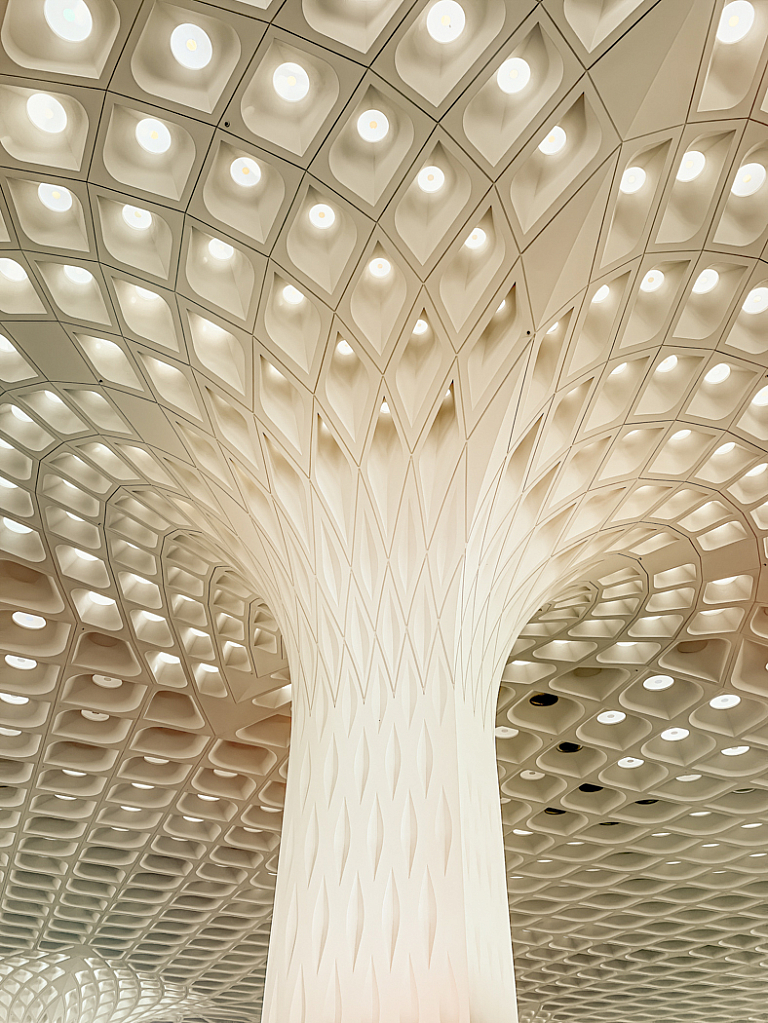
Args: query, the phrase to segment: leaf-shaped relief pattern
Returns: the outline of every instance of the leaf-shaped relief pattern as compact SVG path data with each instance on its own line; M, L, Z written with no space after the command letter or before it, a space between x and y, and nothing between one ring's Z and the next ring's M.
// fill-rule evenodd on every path
M380 864L384 841L384 823L379 799L377 795L374 804L371 810L368 828L368 848L372 856L373 874L375 879Z
M411 875L416 854L419 836L419 828L417 814L411 794L409 793L404 810L401 828L401 836L404 850L406 851L408 874Z
M315 967L319 970L327 942L329 929L330 915L328 892L326 882L323 881L320 894L316 903L313 921L312 935L315 954Z
M426 797L429 792L429 788L432 776L434 764L434 757L432 744L426 722L422 727L419 738L417 754L417 761L420 781Z
M354 970L356 964L361 944L365 921L365 910L363 894L359 876L355 880L347 914L347 935L352 951L352 965Z
M427 959L431 965L437 927L437 902L433 883L428 868L423 879L419 899L419 920L426 947Z
M305 873L309 883L311 880L318 861L319 841L320 841L317 807L315 806L312 810L306 832L304 847L305 869Z
M447 873L451 853L453 837L453 825L449 803L444 789L442 789L440 799L436 822L436 838L442 852L443 872Z
M346 799L344 799L337 823L334 839L334 848L338 873L339 884L342 881L349 857L351 838L351 830L349 814Z
M400 929L400 901L394 873L390 871L385 893L382 910L382 924L388 952L390 969L393 965Z

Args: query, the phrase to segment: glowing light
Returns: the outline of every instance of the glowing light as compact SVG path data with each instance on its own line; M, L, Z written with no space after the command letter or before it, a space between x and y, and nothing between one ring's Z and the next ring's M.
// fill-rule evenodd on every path
M389 261L382 257L377 257L369 263L368 268L371 275L379 279L387 277L391 271L391 265Z
M296 288L292 285L289 284L284 287L282 291L282 298L289 304L295 306L301 304L304 300L304 295Z
M691 435L691 431L688 429L684 429L674 433L671 438L673 440L678 441L686 439Z
M67 125L67 113L60 101L48 94L42 93L35 93L28 98L26 106L27 114L31 122L39 129L50 134L57 134L63 132Z
M612 710L613 711L604 711L597 715L597 721L602 724L612 725L620 723L626 719L626 715L624 712Z
M681 741L689 736L690 733L688 729L678 727L674 727L664 730L661 734L661 738L666 741Z
M210 63L213 51L211 40L205 31L198 26L190 23L184 23L176 27L171 34L170 41L171 52L179 64L190 70L200 70L204 68Z
M4 257L0 259L0 273L9 280L15 282L19 282L27 280L27 274L25 269L17 262L11 259Z
M208 243L208 251L213 258L219 261L226 261L232 258L234 254L234 250L233 246L217 238L212 238Z
M554 126L538 147L539 151L546 155L553 155L561 151L566 143L567 137L565 131L559 126Z
M511 738L516 736L520 733L518 729L508 726L502 726L504 725L495 727L494 733L497 738Z
M130 227L136 230L144 231L151 227L153 220L152 214L149 211L127 204L122 207L122 216L125 223Z
M644 764L644 760L639 758L631 757L623 757L618 762L618 766L627 769L632 769L640 767Z
M349 355L353 353L353 349L345 339L340 339L337 345L337 352L342 355Z
M65 212L71 209L73 204L73 199L69 190L62 186L40 183L38 186L38 197L43 205L50 210L56 212Z
M678 363L677 356L671 355L664 359L656 368L656 372L667 373L675 369Z
M719 363L707 372L704 378L705 382L712 384L718 384L727 380L731 373L731 369L729 365L725 363Z
M71 282L81 286L89 284L93 279L93 274L85 268L74 265L64 265L63 270L64 274Z
M751 404L761 407L768 405L768 386L761 388L753 398Z
M2 521L5 527L11 531L20 535L25 535L31 533L33 530L28 526L8 517L3 517Z
M260 167L256 161L248 157L239 157L232 161L230 168L230 175L232 179L238 186L247 188L255 186L260 181L262 173Z
M727 442L717 448L714 454L720 456L730 453L735 447L735 442Z
M762 164L754 162L742 165L737 173L731 188L731 193L738 197L747 197L753 195L761 188L765 181L766 177L766 169Z
M358 133L363 140L370 142L378 142L385 138L389 131L389 121L385 114L378 110L374 109L369 109L360 114L357 121L357 129Z
M45 627L47 623L43 617L22 611L13 612L12 618L15 623L25 629L39 630Z
M423 319L418 319L414 325L412 333L415 335L419 336L425 333L428 329L428 323Z
M719 41L727 44L731 44L741 41L749 32L754 22L755 12L753 5L747 0L733 0L723 8L718 26L716 36Z
M311 224L319 230L325 230L331 228L335 222L336 216L334 211L329 205L322 203L318 203L311 207L308 214Z
M287 62L282 64L275 70L272 81L276 93L283 99L289 102L298 102L307 96L310 86L310 81L307 72L298 64L291 62Z
M719 274L715 269L710 267L704 270L699 274L694 283L692 288L693 294L706 294L712 291L716 286L719 280Z
M44 7L44 16L48 25L57 36L69 42L82 42L90 36L93 25L91 13L84 0L45 0Z
M19 706L28 704L30 700L26 697L0 692L0 701L10 705L15 705Z
M32 423L33 420L26 412L16 405L11 405L11 412L14 417L21 422L28 423Z
M465 246L470 249L478 249L484 244L487 238L486 232L482 228L476 227L467 238L464 243Z
M594 294L591 300L591 304L601 304L607 299L610 294L610 287L607 285L602 285Z
M651 691L662 691L668 689L674 684L674 679L670 676L661 674L652 676L644 680L643 685L644 688Z
M743 755L749 751L750 747L747 745L739 745L737 746L728 747L721 750L722 754L730 757Z
M640 167L629 167L623 173L619 187L620 191L625 194L633 194L639 191L643 186L647 177L645 170Z
M732 694L722 694L712 698L709 702L709 706L715 709L730 709L740 704L741 699L738 695Z
M138 298L147 302L153 302L159 300L160 296L155 292L137 285L134 285L134 290Z
M428 11L426 23L429 34L436 41L442 44L453 42L462 34L465 26L465 14L463 8L454 0L439 0Z
M761 475L765 472L768 467L768 463L759 463L748 471L746 474L747 477L756 477Z
M442 170L435 166L427 166L420 171L417 176L417 183L419 188L426 193L432 193L436 192L442 188L445 180L445 176Z
M676 175L677 180L683 182L690 182L699 176L705 167L706 161L705 155L696 150L689 150L683 156Z
M10 667L22 670L31 670L37 667L37 661L33 659L10 654L5 656L5 661Z
M497 71L496 80L499 87L505 94L513 94L522 91L530 81L531 73L529 64L522 58L514 57L505 60Z
M751 314L756 314L764 312L768 307L768 287L761 286L750 291L745 300L742 306L742 310L746 313Z
M609 375L611 377L620 375L624 373L627 368L627 363L621 363L612 370Z
M643 279L640 285L640 290L646 293L651 293L657 291L663 284L665 277L663 272L657 269L653 269L648 272Z
M143 118L136 124L135 136L139 144L145 151L154 155L159 155L167 152L171 145L171 135L166 125L158 119L152 118Z

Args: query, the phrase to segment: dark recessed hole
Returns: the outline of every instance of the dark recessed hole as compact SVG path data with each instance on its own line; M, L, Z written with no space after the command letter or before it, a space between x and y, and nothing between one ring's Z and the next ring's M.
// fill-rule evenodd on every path
M592 793L595 792L602 791L604 787L589 783L585 783L579 786L579 791Z
M676 648L679 653L686 654L698 653L706 648L708 641L706 640L700 640L696 641L688 641L679 643Z
M659 801L655 799L644 799L636 801L636 805L650 805L654 804Z
M568 741L563 741L557 747L560 752L567 753L574 753L579 751L583 748L580 744Z
M529 703L534 706L546 707L551 706L558 702L558 697L551 693L537 693L530 697Z
M619 824L619 822L610 821L606 821L604 822L600 822L600 826L615 826Z
M558 808L548 807L543 811L547 814L554 815L561 815L565 814L565 811Z

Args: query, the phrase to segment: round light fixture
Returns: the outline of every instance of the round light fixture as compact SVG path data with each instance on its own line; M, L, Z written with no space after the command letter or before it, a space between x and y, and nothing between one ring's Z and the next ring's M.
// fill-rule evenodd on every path
M705 155L696 150L689 150L683 156L676 175L677 180L683 182L690 182L699 176L705 167L706 161Z
M38 197L43 205L50 210L56 212L65 212L71 209L73 204L72 196L69 190L63 186L53 185L46 183L40 183L38 186Z
M226 261L232 258L235 250L232 245L216 238L211 238L208 243L208 251L213 258L219 261Z
M742 165L739 169L731 187L731 193L738 197L747 197L756 193L762 186L766 179L766 168L760 163L753 162Z
M702 777L701 774L694 773L690 774L677 776L675 780L686 783L696 781Z
M717 448L714 454L720 456L725 455L731 452L735 447L735 442L726 442L726 443Z
M540 152L546 155L553 155L561 151L565 145L567 137L565 132L559 125L553 127L549 133L539 145L538 148Z
M357 129L358 133L362 139L368 142L378 142L385 138L389 130L389 122L387 117L381 111L374 109L369 109L360 114L357 120Z
M732 44L741 41L749 32L754 22L755 12L753 5L747 0L734 0L723 7L716 35L718 41L728 44Z
M304 300L304 295L296 288L292 285L289 284L284 287L282 291L282 298L289 304L295 306L301 304Z
M610 287L604 284L596 291L591 300L591 304L601 304L607 299L610 294Z
M768 386L764 386L753 398L751 404L761 407L768 405Z
M529 64L523 59L518 57L506 59L497 71L496 80L499 87L505 94L513 94L522 91L530 81L531 71Z
M93 274L85 268L75 265L64 265L63 270L64 274L71 282L81 286L89 284L93 279Z
M612 710L602 712L597 715L597 721L602 724L611 725L618 724L626 719L626 714L620 711Z
M377 257L369 263L368 269L372 276L382 279L388 276L391 271L391 265L389 261L382 257Z
M639 758L629 756L620 759L617 763L619 767L627 769L632 769L640 767L644 764L644 760Z
M768 307L768 287L762 286L751 290L748 294L742 306L742 311L752 315L764 312Z
M331 228L335 222L336 216L334 210L328 205L323 203L319 203L314 205L310 208L308 216L311 223L314 227L320 230L325 230Z
M21 611L13 612L12 618L15 623L21 627L26 629L37 630L44 628L47 624L46 620L41 616Z
M668 689L674 684L674 680L671 676L660 674L649 677L643 681L643 688L652 691L662 691Z
M33 659L11 654L5 656L5 661L10 667L22 670L31 670L37 667L37 661Z
M439 0L428 10L426 22L428 32L433 39L442 44L453 42L462 34L465 26L465 14L461 5L454 0Z
M0 257L0 273L8 280L15 282L21 282L27 280L27 274L25 269L16 261L5 257Z
M153 220L152 215L149 211L127 204L122 207L122 216L125 223L130 227L137 230L143 231L150 228Z
M656 368L656 372L667 373L675 369L678 363L677 356L671 355L664 359Z
M26 108L29 119L37 128L47 133L54 134L61 133L66 127L68 118L65 108L58 99L45 93L35 93L28 98Z
M90 11L84 0L45 0L44 7L44 17L49 27L60 38L69 42L81 42L88 38L92 31L93 23Z
M230 175L233 181L238 185L246 188L255 186L261 178L261 170L257 162L248 157L239 157L232 161L230 168Z
M426 193L433 193L442 188L445 180L445 176L442 170L435 166L426 166L417 174L417 183L419 188Z
M310 83L308 74L300 65L293 62L285 62L277 67L273 74L273 87L278 96L289 102L297 102L306 97L309 91Z
M213 50L210 38L204 30L198 26L190 23L184 23L179 25L171 32L170 43L171 52L178 63L189 70L200 70L206 67L211 61Z
M718 384L727 380L731 373L731 369L729 365L725 363L719 363L707 372L704 378L705 382L712 384Z
M413 328L412 334L419 336L425 333L428 329L428 324L426 320L420 318L416 322Z
M487 238L486 232L482 228L476 227L466 239L464 243L465 247L473 250L482 247Z
M714 697L709 701L709 706L715 709L721 709L725 710L730 709L740 704L741 698L735 694L721 694Z
M759 463L753 467L746 473L746 477L756 477L763 474L768 468L768 463Z
M93 679L94 683L103 688L112 689L116 689L122 687L122 679L117 678L100 674L94 674Z
M166 124L154 118L143 118L136 124L135 136L139 144L145 151L154 155L165 153L171 147L171 136Z
M618 365L613 369L611 371L609 375L611 377L620 375L626 371L627 367L627 363L625 362Z
M153 302L159 300L160 296L155 292L138 285L134 285L134 290L138 298L147 302Z
M675 727L664 730L661 734L661 738L666 741L681 741L689 736L689 730L681 727Z
M645 183L647 176L645 170L640 167L634 166L626 169L623 173L619 187L620 191L625 194L633 194L639 191Z
M699 274L694 283L692 288L693 294L706 294L712 291L716 286L719 280L719 274L715 269L710 267L705 269Z
M651 269L645 276L641 282L640 286L640 290L646 293L651 293L657 291L664 282L665 276L663 272L657 269Z
M336 349L338 353L344 356L349 355L353 353L353 349L346 339L340 339L337 344Z
M501 725L494 728L494 735L498 738L509 738L517 736L519 733L518 729L508 726Z
M722 755L731 756L729 757L742 755L749 751L750 747L747 745L739 745L737 746L728 747L721 750Z
M29 703L29 698L23 696L1 692L0 693L0 701L10 705L20 706Z

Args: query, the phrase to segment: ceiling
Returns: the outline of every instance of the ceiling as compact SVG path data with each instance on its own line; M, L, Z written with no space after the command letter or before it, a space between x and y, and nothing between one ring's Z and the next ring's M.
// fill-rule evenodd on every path
M0 849L0 1004L9 1023L254 1023L260 1021L294 712L388 688L408 672L423 688L462 683L491 720L496 697L496 748L520 1017L525 1022L764 1023L768 947L768 592L762 568L768 563L768 82L768 0L728 5L710 0L471 0L460 13L419 0L6 0L0 32Z

